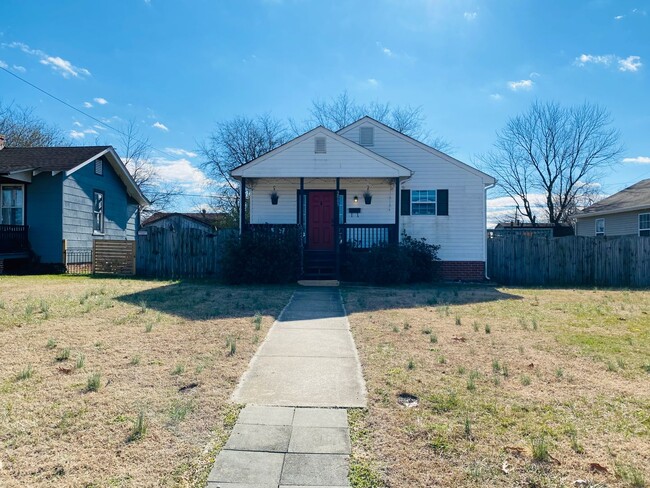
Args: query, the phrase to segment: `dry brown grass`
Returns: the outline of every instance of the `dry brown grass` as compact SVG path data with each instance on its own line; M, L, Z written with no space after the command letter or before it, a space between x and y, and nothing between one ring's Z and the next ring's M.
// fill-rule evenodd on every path
M641 487L650 484L650 370L650 291L491 288L468 287L348 288L343 290L369 393L369 410L351 416L353 436L353 485L403 487L528 486L532 487L573 486L575 480L585 480L582 486ZM532 447L542 437L550 455L549 461L534 461ZM419 407L405 409L395 401L401 392L419 396ZM591 463L602 465L608 472L593 471Z
M289 288L226 287L212 284L47 276L43 277L0 277L0 486L201 486L216 454L236 417L237 408L226 402L257 346L292 292ZM101 373L99 392L86 391L89 376ZM144 413L146 432L141 437L133 430L140 411ZM236 353L230 356L225 344L228 337L236 338ZM257 311L263 316L261 329L256 331L252 318ZM55 359L67 347L71 357L59 361ZM23 374L31 364L32 376Z

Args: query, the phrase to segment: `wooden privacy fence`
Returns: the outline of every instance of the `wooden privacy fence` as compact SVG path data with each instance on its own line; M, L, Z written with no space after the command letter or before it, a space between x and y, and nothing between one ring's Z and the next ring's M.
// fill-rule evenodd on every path
M205 278L216 277L220 270L220 260L225 239L238 230L230 229L220 230L215 233L210 233L197 229L180 229L172 230L165 228L149 227L140 231L137 241L137 274L149 277L174 279L185 278Z
M508 285L551 285L625 287L650 287L650 237L627 236L623 237L600 238L575 236L554 238L538 236L528 237L516 235L504 235L487 238L487 260L488 276L496 282Z
M135 241L113 240L94 240L92 252L92 269L94 274L107 274L134 275L136 268L135 264L136 254Z

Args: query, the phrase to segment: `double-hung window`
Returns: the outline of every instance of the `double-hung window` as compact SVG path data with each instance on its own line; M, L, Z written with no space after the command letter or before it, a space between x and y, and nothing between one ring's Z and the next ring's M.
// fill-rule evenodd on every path
M598 236L604 236L605 234L605 219L603 218L599 218L595 220L595 235Z
M104 232L105 201L104 192L95 190L93 193L93 233L103 234Z
M639 214L638 218L639 222L639 236L650 236L650 213L645 213L643 214Z
M437 203L436 194L436 190L411 190L411 197L412 215L436 215L436 201Z
M24 225L24 185L1 185L0 199L1 213L0 224L7 225Z

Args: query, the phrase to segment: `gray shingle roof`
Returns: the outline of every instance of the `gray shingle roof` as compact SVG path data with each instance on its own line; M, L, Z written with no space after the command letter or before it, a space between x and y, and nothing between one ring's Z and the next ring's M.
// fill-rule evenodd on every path
M582 211L582 216L595 213L611 213L622 212L629 210L637 209L645 206L650 208L650 179L645 179L586 208Z
M8 173L16 171L29 170L54 171L67 171L77 166L110 147L111 146L80 146L76 147L6 147L0 150L0 173Z

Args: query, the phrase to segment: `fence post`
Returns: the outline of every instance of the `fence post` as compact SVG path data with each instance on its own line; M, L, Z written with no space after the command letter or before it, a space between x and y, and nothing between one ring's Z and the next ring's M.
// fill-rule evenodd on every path
M64 239L62 241L62 262L65 267L67 264L67 241L68 240Z

